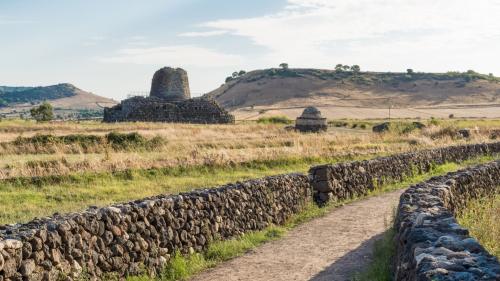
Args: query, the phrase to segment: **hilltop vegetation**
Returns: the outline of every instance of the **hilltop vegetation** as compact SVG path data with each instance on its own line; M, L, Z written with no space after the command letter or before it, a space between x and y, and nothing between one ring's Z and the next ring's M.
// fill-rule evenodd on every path
M234 72L221 87L207 94L234 113L238 119L258 119L263 114L270 111L275 115L285 115L292 119L301 113L299 109L309 105L316 106L330 118L381 118L383 113L379 109L386 109L390 107L396 109L418 109L396 112L397 117L443 117L452 114L463 117L497 117L498 107L500 100L500 79L492 74L481 74L471 70L464 72L428 73L408 69L404 72L363 72L360 66L337 65L334 70L318 69L301 69L289 68L285 63L279 68L274 68L247 72L243 71ZM492 107L485 110L475 110L479 107Z
M36 103L47 100L51 100L74 96L78 93L76 93L77 88L70 84L60 84L56 85L43 87L0 87L0 105L7 106L14 103Z
M30 109L45 102L50 103L54 109L54 117L58 119L67 118L90 118L102 116L103 113L102 106L109 106L117 103L113 100L96 95L82 90L71 84L64 83L55 85L40 87L20 87L0 86L0 119L3 117L19 117L30 116Z

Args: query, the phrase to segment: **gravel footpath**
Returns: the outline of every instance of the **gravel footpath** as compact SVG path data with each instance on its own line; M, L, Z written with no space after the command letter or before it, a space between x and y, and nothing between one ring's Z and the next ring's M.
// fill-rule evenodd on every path
M370 261L373 242L380 238L387 228L394 209L397 206L402 190L362 200L334 209L327 215L302 224L288 232L286 236L279 240L267 243L242 256L221 264L214 268L205 271L192 278L193 281L222 280L226 281L241 280L263 281L278 280L311 280L315 281L332 280L338 281L349 280L355 272L362 270Z

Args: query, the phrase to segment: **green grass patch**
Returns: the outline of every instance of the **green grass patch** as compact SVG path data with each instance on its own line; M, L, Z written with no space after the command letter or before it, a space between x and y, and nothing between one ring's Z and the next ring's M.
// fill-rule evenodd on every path
M498 194L494 196L470 201L467 206L457 217L458 222L463 226L469 229L471 236L476 238L490 253L500 259L500 200L500 196Z
M285 116L271 116L269 117L260 117L257 121L257 123L264 124L292 124L293 122L292 120Z
M391 264L395 251L394 239L395 231L391 226L382 236L380 240L375 241L372 255L373 259L367 269L361 273L354 274L353 281L388 281L392 280Z
M55 212L63 213L83 210L90 206L104 206L119 202L124 202L161 194L175 194L181 192L186 192L198 188L205 188L217 186L233 182L292 172L301 172L306 173L312 165L350 160L359 160L373 157L373 155L367 155L362 157L322 158L311 157L297 158L285 158L266 161L260 160L237 164L217 166L181 166L168 168L127 170L111 173L107 172L95 173L82 173L59 176L52 176L33 178L17 178L0 181L0 224L25 222L37 217L49 216Z
M20 136L12 142L8 143L2 143L2 147L13 146L19 148L19 153L24 153L22 147L29 146L31 152L48 152L52 147L76 146L81 147L82 151L86 152L91 151L98 151L108 149L112 149L116 151L149 150L158 148L166 142L162 137L156 137L148 139L136 132L128 133L111 132L103 136L95 135L73 134L59 136L48 134L39 134L29 137L24 137ZM53 149L52 149L52 151L58 151Z

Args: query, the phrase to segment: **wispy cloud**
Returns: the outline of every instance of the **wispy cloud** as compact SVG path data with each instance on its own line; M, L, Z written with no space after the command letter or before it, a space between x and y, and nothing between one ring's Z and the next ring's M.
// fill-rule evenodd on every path
M195 32L190 32L180 33L179 36L186 37L208 37L224 35L230 32L226 30L211 30L213 31Z
M287 5L280 11L262 16L236 19L223 19L202 23L201 27L210 28L207 34L228 34L246 37L254 44L268 49L267 60L275 62L281 58L297 64L308 65L325 65L345 59L369 61L372 56L384 57L389 61L394 52L414 58L423 59L418 54L432 55L438 57L442 56L477 55L479 59L487 54L494 55L500 46L500 22L498 18L500 11L500 1L482 0L471 1L467 0L406 0L360 0L356 1L346 0L288 0Z
M126 48L120 49L113 55L106 57L101 57L97 58L98 61L106 63L150 64L155 64L179 66L186 66L205 67L209 68L214 67L219 67L240 65L243 60L240 56L218 52L210 49L189 45L175 45L173 46L163 46L144 48Z

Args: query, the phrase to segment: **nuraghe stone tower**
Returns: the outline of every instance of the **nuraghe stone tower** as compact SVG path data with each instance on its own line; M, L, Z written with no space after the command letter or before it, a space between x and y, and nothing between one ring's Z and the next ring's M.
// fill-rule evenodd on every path
M155 72L152 81L151 89L149 97L134 97L124 100L119 104L110 108L105 108L103 122L147 121L154 122L169 122L210 124L221 123L234 123L234 117L221 107L215 100L204 98L191 98L190 93L187 72L180 68L175 68L165 67Z
M296 119L296 123L295 127L298 131L303 132L316 132L327 131L327 122L326 118L323 118L320 111L315 107L306 107L301 116Z

